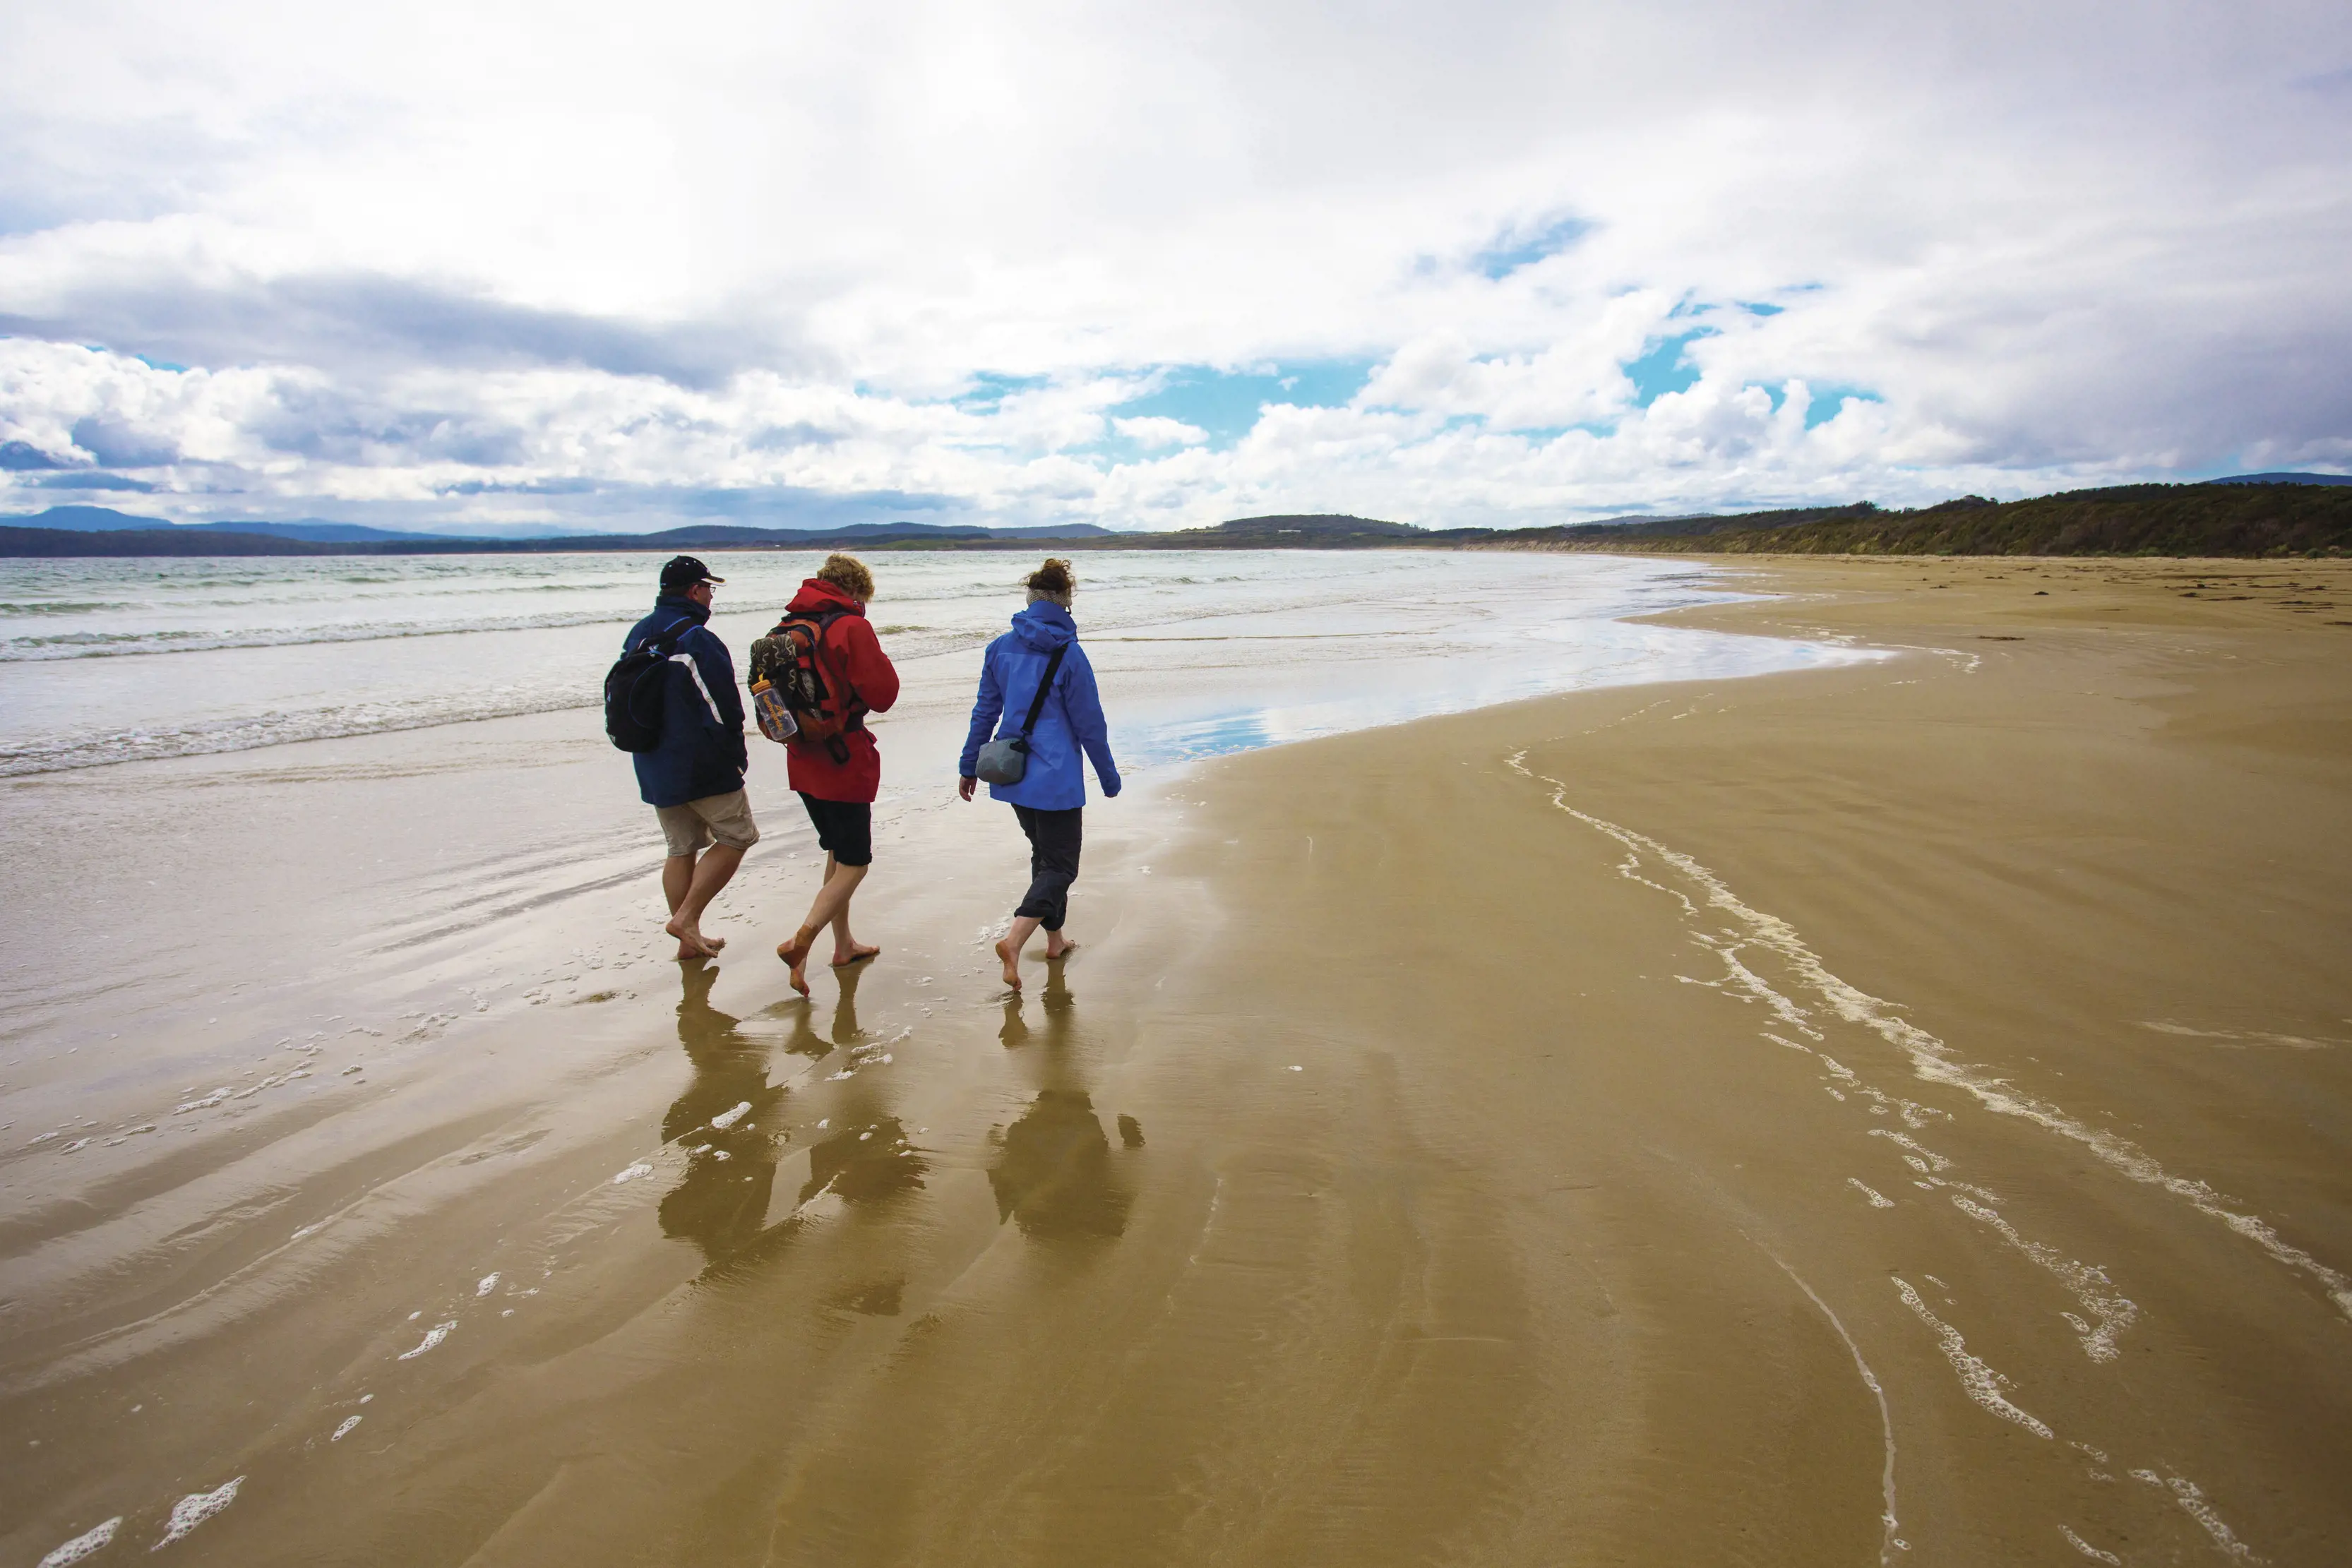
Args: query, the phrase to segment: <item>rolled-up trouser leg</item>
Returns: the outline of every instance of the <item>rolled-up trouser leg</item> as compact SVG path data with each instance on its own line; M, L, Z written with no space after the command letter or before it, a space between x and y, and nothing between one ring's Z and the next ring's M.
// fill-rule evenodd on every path
M1045 930L1057 933L1065 924L1068 891L1078 873L1082 841L1082 808L1046 810L1014 805L1016 816L1032 846L1032 883L1014 915L1037 919Z

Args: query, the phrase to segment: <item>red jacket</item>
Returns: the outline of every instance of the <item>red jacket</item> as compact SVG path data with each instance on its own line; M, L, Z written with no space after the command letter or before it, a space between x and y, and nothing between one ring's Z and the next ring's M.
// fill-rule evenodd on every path
M808 579L787 607L787 614L816 614L844 610L826 630L821 654L845 677L856 697L868 712L887 712L895 703L901 688L899 679L857 601L830 582ZM847 763L836 764L823 747L793 742L787 745L788 776L792 789L822 800L872 803L879 790L880 770L878 750L871 733L861 727L842 737L850 750Z

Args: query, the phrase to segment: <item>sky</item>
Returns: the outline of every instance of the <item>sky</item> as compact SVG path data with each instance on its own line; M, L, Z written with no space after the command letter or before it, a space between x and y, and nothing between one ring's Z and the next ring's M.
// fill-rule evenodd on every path
M708 522L819 527L883 520L1173 528L1271 512L1344 512L1433 526L1507 526L1869 499L1886 507L2273 469L2352 470L2352 8L2315 4L729 4L404 0L395 6L14 0L0 22L0 513L85 503L178 520L324 517L401 528L632 529Z

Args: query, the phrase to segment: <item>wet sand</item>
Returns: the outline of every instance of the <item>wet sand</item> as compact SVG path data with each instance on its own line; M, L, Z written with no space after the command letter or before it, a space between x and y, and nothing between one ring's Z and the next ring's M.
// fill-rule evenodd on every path
M261 982L224 1000L163 959L92 958L87 996L40 1002L61 1018L118 992L158 1040L252 1039L251 1076L173 1079L152 1134L121 1132L158 1087L126 1072L82 1136L155 1139L162 1152L94 1186L34 1150L6 1166L0 1552L26 1563L120 1515L101 1563L162 1541L176 1501L237 1488L168 1551L219 1563L1984 1563L2340 1562L2352 1549L2352 611L2340 564L1759 562L1775 601L1679 616L1728 631L1857 639L1897 656L1846 670L1559 696L1199 764L1091 808L1073 957L1005 998L984 945L1022 878L1008 814L920 796L890 810L859 926L886 954L793 999L763 946L806 903L807 852L782 814L709 924L735 943L712 967L659 960L641 833L617 811L598 858L541 829L591 810L585 758L554 717L480 727L468 785L511 808L487 827L390 743L324 743L299 764L187 765L152 904L91 924L144 955L205 892L257 898L297 862L335 895L262 906ZM512 870L497 909L361 939L425 873L372 875L365 837L272 810L324 778L343 807ZM95 831L135 831L149 800L128 768L16 798L71 800ZM268 965L304 940L353 944L343 983ZM169 846L195 832L248 853L174 870Z

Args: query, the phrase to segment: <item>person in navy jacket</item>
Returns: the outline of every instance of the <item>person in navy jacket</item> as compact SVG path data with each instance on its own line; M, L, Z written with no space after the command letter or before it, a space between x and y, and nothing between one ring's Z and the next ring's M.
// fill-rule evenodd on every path
M995 946L1008 988L1021 988L1018 960L1028 939L1041 925L1047 934L1045 957L1058 960L1075 945L1064 936L1068 891L1078 872L1086 789L1080 753L1091 759L1105 799L1118 797L1123 786L1109 747L1095 676L1069 612L1076 583L1067 560L1049 558L1027 580L1028 604L985 652L979 690L960 765L961 800L971 800L976 790L979 751L992 737L1019 734L1055 648L1066 649L1032 733L1024 775L1016 785L990 785L992 798L1010 803L1032 847L1032 882L1005 937Z
M708 625L714 585L722 583L698 559L680 555L663 565L655 609L630 630L624 647L675 634L673 660L663 699L661 739L654 749L633 757L643 800L654 807L667 846L662 884L671 917L665 929L678 941L677 959L714 957L725 941L702 935L698 921L709 904L730 881L759 835L744 787L748 759L743 728L744 712L729 651Z

